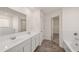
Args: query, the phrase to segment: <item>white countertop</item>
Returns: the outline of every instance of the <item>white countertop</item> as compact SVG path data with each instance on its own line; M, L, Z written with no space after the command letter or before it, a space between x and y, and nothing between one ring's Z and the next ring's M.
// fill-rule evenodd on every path
M17 33L4 36L0 37L0 52L6 51L7 50L19 44L28 39L29 39L39 33L31 32L31 34L26 33L28 32L24 32L22 33ZM15 40L11 40L11 37L16 37L16 39Z

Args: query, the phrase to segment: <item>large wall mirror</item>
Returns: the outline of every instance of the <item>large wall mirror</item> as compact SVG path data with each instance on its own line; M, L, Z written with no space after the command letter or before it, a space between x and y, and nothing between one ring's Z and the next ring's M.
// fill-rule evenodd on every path
M0 36L3 35L12 34L13 33L22 32L26 31L26 15L19 12L13 10L9 8L5 7L1 8L3 7L0 7Z

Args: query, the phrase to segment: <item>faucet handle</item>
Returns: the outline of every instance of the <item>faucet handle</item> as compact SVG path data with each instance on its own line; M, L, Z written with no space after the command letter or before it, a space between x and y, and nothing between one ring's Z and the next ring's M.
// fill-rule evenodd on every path
M79 33L74 33L75 36L79 35L77 34Z

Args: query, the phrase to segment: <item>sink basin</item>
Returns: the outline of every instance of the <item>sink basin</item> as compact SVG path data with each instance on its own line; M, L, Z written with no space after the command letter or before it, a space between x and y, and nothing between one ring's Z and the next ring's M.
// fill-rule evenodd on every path
M72 47L74 51L79 52L79 41L74 41L71 43L71 47Z
M15 37L11 37L11 40L15 40L17 38Z

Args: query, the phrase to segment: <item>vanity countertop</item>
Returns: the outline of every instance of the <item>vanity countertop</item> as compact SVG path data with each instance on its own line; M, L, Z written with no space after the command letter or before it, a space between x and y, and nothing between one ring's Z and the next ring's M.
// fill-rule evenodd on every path
M23 32L21 33L17 33L4 36L1 36L0 39L0 52L6 51L7 50L21 43L26 40L31 38L37 34L40 34L38 33L33 32L29 33L27 32ZM12 40L13 37L16 37L15 40Z

